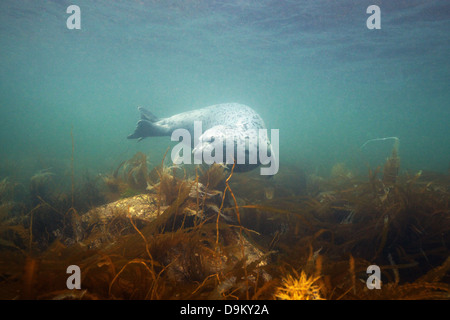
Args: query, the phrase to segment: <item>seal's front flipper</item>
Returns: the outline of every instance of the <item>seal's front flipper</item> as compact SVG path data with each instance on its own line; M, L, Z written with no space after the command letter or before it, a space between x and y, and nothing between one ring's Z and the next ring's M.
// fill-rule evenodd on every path
M266 178L265 180L264 191L266 199L270 200L273 199L275 191L275 182L273 178L273 176L265 176Z

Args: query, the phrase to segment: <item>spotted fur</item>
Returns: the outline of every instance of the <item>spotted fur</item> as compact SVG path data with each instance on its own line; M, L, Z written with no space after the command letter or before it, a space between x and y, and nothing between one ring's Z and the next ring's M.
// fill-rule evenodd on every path
M133 134L129 135L127 139L137 139L141 140L147 137L156 136L170 136L175 129L185 129L189 131L192 137L194 137L194 121L201 121L202 125L202 135L198 141L193 141L193 147L208 151L211 147L211 140L219 138L224 141L228 138L233 138L235 149L238 142L246 139L246 151L250 148L254 148L258 149L258 145L252 145L248 138L249 136L257 134L259 129L266 129L263 119L253 109L246 105L235 103L226 103L224 104L219 104L177 114L167 118L159 119L146 109L140 107L141 117ZM247 171L260 165L258 155L258 163L254 165L250 164L236 166L238 171ZM270 142L266 140L261 141L259 138L258 143L266 143L270 153Z

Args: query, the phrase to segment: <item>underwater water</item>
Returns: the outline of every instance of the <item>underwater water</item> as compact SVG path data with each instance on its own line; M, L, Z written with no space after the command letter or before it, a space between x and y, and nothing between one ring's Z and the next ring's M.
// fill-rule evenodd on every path
M1 38L0 113L1 156L14 162L18 159L58 157L68 159L71 151L70 129L73 125L78 166L110 165L125 155L158 147L163 153L168 144L167 139L149 139L138 145L124 138L133 131L138 114L136 107L141 104L161 117L222 102L237 102L249 105L260 113L269 128L280 129L280 161L305 163L320 168L339 162L380 164L390 151L389 142L376 144L362 152L358 149L366 140L397 135L401 141L402 159L410 170L448 171L450 149L449 118L449 27L448 4L444 1L397 1L381 4L381 30L368 30L366 8L377 1L342 1L338 3L303 1L144 1L78 1L82 20L80 30L69 30L66 26L68 1L2 1L0 9ZM374 160L373 149L386 147L385 154Z
M43 209L81 216L93 207L148 191L147 183L156 185L160 177L159 194L167 192L164 205L170 206L169 198L181 205L180 189L163 188L163 169L151 176L152 169L159 166L168 147L172 145L169 137L148 138L138 143L125 139L134 129L139 116L137 106L144 106L160 118L220 103L236 102L248 105L259 113L269 129L279 129L280 171L274 195L264 195L264 185L255 177L235 173L231 180L234 197L215 203L216 209L241 207L246 229L255 229L263 238L255 240L264 252L290 250L282 242L298 238L298 245L305 244L301 229L284 231L304 210L306 219L324 222L307 231L308 237L323 229L334 230L333 223L340 225L351 212L371 212L366 191L358 190L353 177L371 183L380 202L380 211L361 223L373 222L378 233L358 247L347 246L339 253L385 265L403 265L406 271L400 278L412 282L442 264L447 266L436 291L448 293L448 236L450 148L450 4L446 1L413 0L409 1L348 0L342 1L205 0L169 1L102 0L86 1L1 0L0 5L0 182L0 216L5 226L23 226L22 236L13 236L2 228L2 247L17 247L26 252L44 252L56 239L69 248L75 236L64 228L66 221L58 220ZM400 220L391 225L406 234L415 228L423 233L433 224L432 236L441 235L440 241L434 238L412 253L403 243L390 238L391 233L380 227L400 208L419 211L417 221L429 221L428 226L401 227L409 224ZM371 15L365 12L370 5L378 5L381 11L381 29L368 29L366 22ZM336 277L321 285L329 290L322 297L333 299L348 297L346 291L332 290L342 278ZM71 14L65 11L72 4L81 9L81 29L69 29L66 23ZM300 276L303 263L311 261L308 250L300 263L271 257L274 266L292 266ZM369 172L384 167L385 172L395 171L395 178L375 181ZM278 282L263 287L271 294L255 289L250 293L259 298L271 298ZM116 269L109 281L109 289L90 296L111 298L112 282L119 286ZM258 221L258 225L251 224L254 213L276 222L277 229ZM185 290L197 293L197 287L212 274L191 275L197 285ZM33 260L17 259L17 264L33 275ZM25 281L25 297L50 298L32 291L30 283ZM99 179L108 175L122 178L121 185L116 181L106 180L106 187L96 185ZM327 221L325 210L338 210L340 216ZM380 191L397 182L399 186L395 194ZM330 253L325 245L313 245L315 252ZM388 166L385 162L388 157L395 160L398 155L400 164ZM373 244L372 257L358 255ZM391 139L373 141L360 148L369 140L396 136L398 145ZM436 257L421 258L419 252L436 252ZM410 189L410 182L421 180L420 189ZM419 201L413 208L406 201L410 196ZM405 266L414 261L420 266L412 271ZM135 299L124 291L114 297ZM352 298L368 298L356 294L354 281ZM303 197L309 197L308 209L304 209ZM350 198L344 190L356 188ZM297 216L287 219L284 214L289 211ZM399 282L395 273L387 282ZM202 298L226 297L219 295L198 296ZM32 231L30 224L34 213L36 220ZM1 298L14 298L14 294L3 294ZM137 298L155 298L152 293ZM176 215L169 221L178 226ZM235 293L227 297L249 297ZM15 282L4 275L1 281ZM272 280L282 277L274 271ZM320 204L329 203L328 207L319 209ZM432 180L436 187L428 192ZM323 198L331 189L335 194ZM284 232L288 235L286 239L278 238ZM326 258L333 260L337 255L330 254ZM194 202L185 205L193 210ZM223 180L218 191L226 187ZM392 194L392 205L386 204Z

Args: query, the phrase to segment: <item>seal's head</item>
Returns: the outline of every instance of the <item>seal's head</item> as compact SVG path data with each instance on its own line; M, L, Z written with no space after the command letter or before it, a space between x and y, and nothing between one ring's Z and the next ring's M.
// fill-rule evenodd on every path
M217 125L207 130L200 136L197 144L193 150L193 155L198 156L202 154L207 156L211 156L215 158L215 160L220 160L217 162L222 162L228 163L229 160L232 164L234 160L232 158L228 159L220 156L219 152L222 151L222 156L226 156L226 144L228 138L228 143L233 142L234 147L235 138L231 129L223 125Z
M203 157L203 161L211 165L213 162L226 164L230 169L236 161L235 171L242 172L251 170L259 166L258 158L259 156L258 146L262 141L266 144L271 142L259 138L257 130L238 130L237 128L221 125L217 125L205 131L200 137L198 142L193 151L195 158L200 159Z

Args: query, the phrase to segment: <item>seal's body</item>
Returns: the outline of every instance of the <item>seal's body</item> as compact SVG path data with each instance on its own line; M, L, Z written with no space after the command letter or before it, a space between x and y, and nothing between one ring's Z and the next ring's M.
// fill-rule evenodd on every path
M146 109L139 107L141 113L141 117L133 134L129 135L127 139L137 139L141 140L147 137L156 136L171 136L174 131L178 129L182 129L186 130L194 137L199 138L191 141L194 151L213 152L218 140L222 141L224 148L226 140L234 142L227 145L233 147L233 151L239 151L237 145L243 146L243 150L246 154L239 159L245 158L244 162L236 163L236 171L247 171L259 166L261 163L259 149L263 144L266 152L270 154L272 150L267 136L260 135L259 131L266 128L264 122L257 112L248 106L236 103L227 103L225 104L219 104L177 114L167 118L159 119ZM194 129L197 121L201 121L201 127L204 132L198 137ZM227 158L227 153L225 149L223 153L224 159L220 162L226 163L230 166L234 161Z

